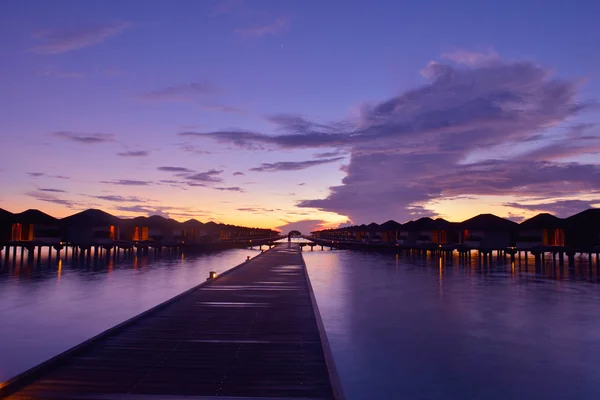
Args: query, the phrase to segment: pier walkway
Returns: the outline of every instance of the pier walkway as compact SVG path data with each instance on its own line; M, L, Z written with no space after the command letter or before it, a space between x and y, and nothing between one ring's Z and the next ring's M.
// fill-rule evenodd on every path
M342 399L342 394L299 246L295 244L284 243L142 315L135 318L9 381L0 391L0 397L6 396L10 399L85 399L89 400L144 399L203 399L217 396L221 398L280 399L296 398L319 399Z

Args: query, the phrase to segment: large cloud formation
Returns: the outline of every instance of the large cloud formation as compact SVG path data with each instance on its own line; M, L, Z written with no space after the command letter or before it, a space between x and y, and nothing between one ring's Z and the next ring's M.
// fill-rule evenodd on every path
M186 132L181 135L192 137L206 137L248 148L267 147L347 149L350 153L349 163L344 169L347 174L341 185L330 188L330 193L325 199L307 199L298 204L302 207L311 207L346 215L356 222L383 221L392 218L402 221L432 212L427 208L428 201L467 195L528 196L556 199L589 194L600 189L600 165L573 162L573 157L600 152L600 137L594 124L567 126L572 118L595 105L577 99L578 82L554 78L547 69L529 62L507 62L495 56L473 54L462 52L455 57L446 55L443 62L432 62L420 72L429 83L377 103L361 105L359 118L355 121L324 125L289 116L278 116L271 119L280 127L277 135L242 131L210 132Z

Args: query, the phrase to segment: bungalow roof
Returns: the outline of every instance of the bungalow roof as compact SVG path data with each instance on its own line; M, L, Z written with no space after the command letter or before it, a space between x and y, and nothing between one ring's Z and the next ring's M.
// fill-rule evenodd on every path
M566 225L564 220L548 213L541 213L537 215L520 223L518 228L525 229L551 229L562 228Z
M36 209L30 209L23 212L14 215L14 220L17 222L27 224L40 224L53 225L58 223L58 219Z
M489 229L494 230L512 230L516 228L518 224L512 221L496 216L492 214L481 214L460 223L460 227L467 229L485 230Z

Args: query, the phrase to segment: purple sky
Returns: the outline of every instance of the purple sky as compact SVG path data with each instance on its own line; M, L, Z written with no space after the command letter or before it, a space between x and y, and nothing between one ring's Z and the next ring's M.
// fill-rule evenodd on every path
M323 1L60 1L7 0L0 4L0 98L2 143L0 147L0 207L16 212L36 207L60 218L91 206L122 216L160 214L183 220L190 218L265 227L295 227L305 231L320 226L405 220L434 214L458 221L486 211L517 220L546 210L562 217L600 204L600 138L598 94L600 90L600 2L507 1L501 3L474 1L371 2Z

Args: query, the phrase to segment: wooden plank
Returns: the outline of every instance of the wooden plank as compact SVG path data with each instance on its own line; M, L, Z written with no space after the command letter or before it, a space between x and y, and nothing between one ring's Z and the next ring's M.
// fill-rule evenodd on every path
M10 399L73 399L77 398L98 399L155 397L159 398L201 398L206 395L229 398L286 398L337 399L343 398L324 332L301 253L298 245L285 243L207 282L57 357L53 361L16 378L0 391L0 396L10 394Z

